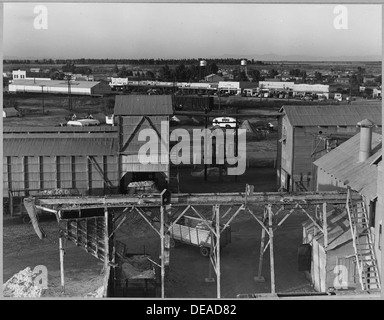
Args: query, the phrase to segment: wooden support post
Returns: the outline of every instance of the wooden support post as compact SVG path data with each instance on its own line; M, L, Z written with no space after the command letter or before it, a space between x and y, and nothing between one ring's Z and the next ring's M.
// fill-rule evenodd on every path
M59 245L60 263L60 270L61 282L61 286L63 293L65 290L64 271L64 254L65 254L63 246L63 235L61 231L59 231ZM59 217L61 213L59 210Z
M214 234L211 230L210 235L211 239L210 254L208 264L208 277L204 279L206 283L213 283L217 280L212 276L212 268L215 267L215 268L216 269L216 261L215 256L212 255L215 253L215 247ZM212 221L215 221L215 216L216 212L215 210L215 206L213 206L212 209ZM216 271L215 269L215 272L216 274Z
M271 205L268 205L268 216L269 228L270 248L270 261L271 281L271 293L274 294L275 294L275 280L274 261L273 242L273 223L272 218L273 220L273 215Z
M109 230L108 208L106 207L105 206L104 211L105 226L104 235L104 258L104 263L105 271L107 271L109 264Z
M324 247L327 248L328 244L328 239L327 222L327 204L325 201L323 204L323 225L324 243Z
M205 153L207 153L207 134L206 134L208 126L208 119L206 115L205 120L205 129L204 146L204 177L204 181L207 181L208 174L207 165L207 160L205 156ZM208 112L207 108L206 110L205 108L205 114L209 113Z
M238 157L238 148L239 144L238 137L238 128L239 130L238 123L238 118L236 115L235 121L236 119L235 132L235 157ZM237 175L235 175L235 182L237 182Z
M164 231L164 212L165 210L164 205L161 205L160 210L160 231L161 251L161 257L160 255L161 263L161 298L165 298L165 290L164 286L165 274L164 252L164 240L165 236Z
M220 262L221 264L220 257L220 229L220 209L219 205L215 205L215 210L216 230L216 267L217 287L217 299L221 298L221 267Z
M265 228L262 228L262 231L260 249L259 262L258 269L258 273L256 277L254 277L254 281L257 282L265 282L265 278L262 275L263 260L264 252L265 240L266 232ZM264 210L264 216L263 223L266 219L267 214L267 210L265 207Z

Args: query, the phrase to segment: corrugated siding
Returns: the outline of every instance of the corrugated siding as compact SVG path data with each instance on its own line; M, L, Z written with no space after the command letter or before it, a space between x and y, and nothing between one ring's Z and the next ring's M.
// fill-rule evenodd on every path
M170 95L151 96L149 95L117 95L115 99L115 104L114 113L116 116L121 115L169 115L173 114L172 99Z
M280 112L284 112L293 126L338 126L347 126L356 125L358 122L367 118L379 125L381 125L382 108L380 104L374 105L349 105L327 106L298 106L288 105L281 108Z
M3 156L67 156L74 155L72 156L81 155L113 155L117 154L118 148L117 139L113 138L95 138L91 137L83 138L61 138L57 137L49 138L38 138L31 136L31 138L8 138L4 135L3 144Z
M118 189L120 179L118 174L119 160L119 156L102 156L94 157L103 173L112 184L114 190L109 190L105 185L103 178L96 168L90 162L86 156L30 156L26 157L4 157L4 165L6 169L3 172L3 196L8 197L8 174L11 178L10 182L12 190L29 189L75 188L84 194L96 194L113 193ZM9 165L7 165L7 159L9 159Z

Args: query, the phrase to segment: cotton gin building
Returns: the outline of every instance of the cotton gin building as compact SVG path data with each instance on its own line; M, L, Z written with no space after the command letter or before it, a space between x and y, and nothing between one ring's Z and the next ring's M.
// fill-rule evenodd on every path
M11 214L14 208L12 204L20 201L23 197L31 195L42 190L53 189L77 189L82 195L99 195L117 193L119 188L119 165L117 128L104 126L88 128L82 127L27 127L23 128L5 127L3 137L3 197L9 198Z
M381 134L381 121L382 113L380 104L368 104L366 105L328 105L324 106L314 105L307 105L301 106L289 105L281 107L278 127L279 133L277 164L278 185L288 191L314 191L316 187L316 177L317 169L313 162L356 134L359 130L357 123L363 119L377 119L376 125L372 130Z

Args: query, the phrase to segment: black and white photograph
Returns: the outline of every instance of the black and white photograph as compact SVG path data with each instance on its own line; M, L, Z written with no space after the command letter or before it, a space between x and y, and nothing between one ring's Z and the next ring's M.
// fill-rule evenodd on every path
M119 299L148 302L141 315L195 316L200 315L236 315L238 301L279 300L301 300L380 299L382 290L382 224L384 208L384 177L382 157L382 4L294 3L230 3L158 2L113 3L3 2L2 52L3 57L2 132L2 296L7 299ZM166 300L191 301L184 309Z

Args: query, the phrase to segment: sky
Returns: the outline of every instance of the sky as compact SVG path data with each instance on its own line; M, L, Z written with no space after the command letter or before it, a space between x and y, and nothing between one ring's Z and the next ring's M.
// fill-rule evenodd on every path
M243 4L149 3L74 3L70 4L58 3L4 3L3 36L4 58L126 58L130 59L147 58L161 59L242 57L256 59L275 55L287 57L291 56L324 57L381 57L382 27L381 6L364 4L360 5L344 5L347 11L346 19L342 20L343 29L335 28L335 21L339 22L340 12L334 13L336 4L327 5L301 4ZM44 5L47 9L47 24L45 29L36 28L36 20L41 23L40 12L34 13L35 5Z

